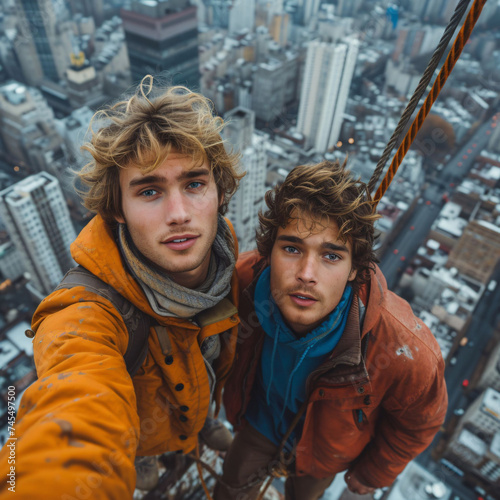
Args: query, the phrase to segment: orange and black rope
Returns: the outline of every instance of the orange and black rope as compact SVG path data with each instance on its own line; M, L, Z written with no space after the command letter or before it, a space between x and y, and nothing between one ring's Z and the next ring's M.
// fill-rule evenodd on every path
M374 210L378 203L386 191L423 123L458 59L472 31L487 0L475 0L459 33L456 38L443 66L440 71L433 85L422 106L405 136L397 151L385 176L378 188L373 199Z

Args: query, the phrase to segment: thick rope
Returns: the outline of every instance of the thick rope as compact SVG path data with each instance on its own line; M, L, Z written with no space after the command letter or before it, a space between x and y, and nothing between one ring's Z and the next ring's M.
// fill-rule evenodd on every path
M440 41L431 58L413 94L402 115L398 124L385 148L383 153L379 160L372 176L368 183L368 191L371 193L374 189L396 144L417 106L435 71L451 39L471 0L461 0L457 6L454 13L443 34Z
M386 191L423 123L437 97L445 83L461 53L475 25L483 7L487 0L475 0L459 33L456 38L443 66L440 71L431 89L405 137L398 149L384 178L378 188L373 201L374 210Z

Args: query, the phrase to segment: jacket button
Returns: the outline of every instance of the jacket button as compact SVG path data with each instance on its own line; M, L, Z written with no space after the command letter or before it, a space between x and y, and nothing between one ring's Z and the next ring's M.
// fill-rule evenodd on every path
M232 316L231 318L230 316L230 321L234 323L235 323L239 320L238 319L236 316Z
M29 338L34 338L35 334L35 332L33 330L29 329L25 331L25 336Z
M179 417L179 418L181 422L185 422L189 419L186 416L181 414Z
M319 396L322 397L325 395L325 391L322 389L320 389L319 392Z
M179 436L180 440L187 440L187 436L185 435L181 435Z
M360 394L363 394L365 391L364 386L360 386L357 388L357 392Z
M364 400L364 404L366 405L370 405L371 403L371 401L370 396L365 396Z
M165 362L167 365L171 365L173 362L173 356L169 355L165 357Z
M187 412L189 409L189 407L184 405L182 406L180 406L180 410L183 412Z
M184 384L180 383L176 385L175 388L176 391L180 391L184 389Z

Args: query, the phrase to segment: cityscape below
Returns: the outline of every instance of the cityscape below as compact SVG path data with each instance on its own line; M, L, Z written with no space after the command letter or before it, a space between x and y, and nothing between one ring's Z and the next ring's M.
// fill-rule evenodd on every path
M183 85L208 97L226 124L223 135L227 149L240 152L240 170L247 172L231 201L226 215L234 225L241 253L254 248L259 211L265 208L265 191L283 181L294 166L329 160L347 161L348 168L367 183L459 2L455 0L82 0L0 0L0 444L7 440L8 387L15 386L18 405L23 392L36 378L32 340L24 336L38 303L55 288L74 263L69 246L93 215L81 205L74 174L91 160L80 148L99 123L91 120L96 110L132 92L146 75L153 75L155 86ZM487 1L466 46L378 208L376 250L389 287L407 301L436 337L445 361L449 404L447 420L429 448L408 465L393 485L362 497L349 492L340 473L322 498L326 500L385 499L495 500L500 498L500 126L500 0ZM134 498L205 498L195 466L188 463L179 468L178 457L163 456L163 476L155 491L135 494ZM282 499L283 483L276 479L265 498ZM221 460L217 453L205 451L205 459L220 471Z

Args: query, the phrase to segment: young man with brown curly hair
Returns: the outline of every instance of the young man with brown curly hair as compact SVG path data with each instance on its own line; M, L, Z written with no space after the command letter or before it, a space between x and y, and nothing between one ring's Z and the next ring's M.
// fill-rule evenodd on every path
M100 498L108 500L132 498L136 482L134 460L138 456L138 486L151 489L159 477L155 456L165 452L190 452L196 449L200 432L210 441L215 431L205 425L214 402L218 412L222 389L234 357L238 321L235 266L237 245L230 223L222 216L241 176L235 170L237 158L226 152L221 136L222 120L214 115L208 99L185 88L153 89L152 80L144 79L134 95L97 113L92 137L84 148L93 158L78 176L88 188L83 194L84 205L97 214L82 231L70 249L74 260L103 282L101 296L85 285L58 289L41 302L33 318L34 354L39 379L25 391L17 419L16 492L23 498ZM130 337L126 321L127 314L134 310L149 318L150 328L145 335L147 354L132 378L124 359ZM126 314L115 309L110 290L118 292L130 306ZM7 476L7 448L0 457L0 471ZM227 435L220 426L215 429L228 447ZM3 481L0 494L9 494Z
M235 363L224 392L225 413L238 432L225 459L223 476L216 488L215 500L255 499L266 477L278 470L286 474L285 495L286 500L310 500L320 498L337 473L347 470L345 478L350 491L360 494L370 493L376 488L390 485L410 460L427 447L445 419L447 403L443 360L435 338L406 302L388 290L373 251L375 213L365 185L338 163L324 162L316 165L296 167L281 185L266 194L267 211L260 215L260 228L257 235L258 250L242 254L237 264L240 286L240 328Z

